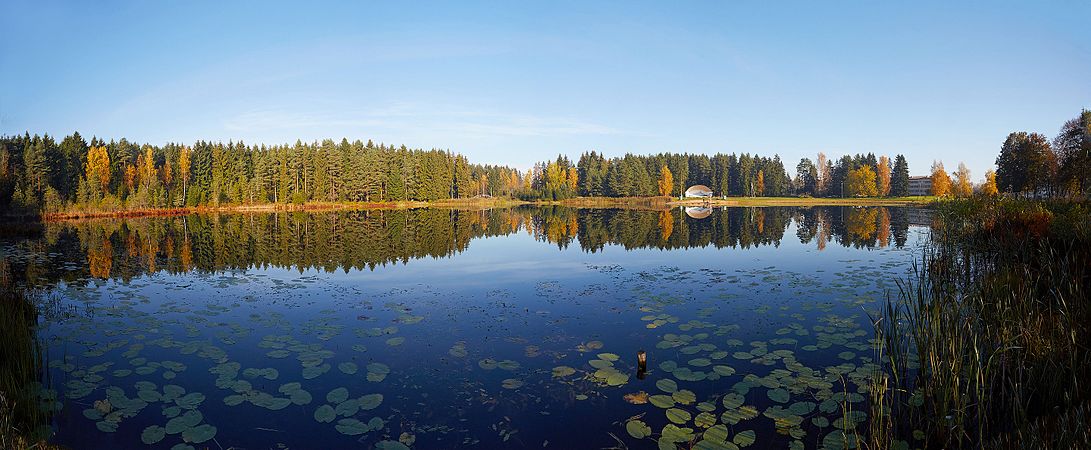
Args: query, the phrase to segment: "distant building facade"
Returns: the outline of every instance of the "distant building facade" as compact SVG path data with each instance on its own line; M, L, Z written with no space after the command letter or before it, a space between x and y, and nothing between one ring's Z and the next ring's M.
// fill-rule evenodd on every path
M684 193L684 197L695 197L710 198L714 195L711 189L704 185L695 185L688 188Z
M931 195L932 187L931 177L927 176L911 176L909 179L908 191L910 196L926 196Z

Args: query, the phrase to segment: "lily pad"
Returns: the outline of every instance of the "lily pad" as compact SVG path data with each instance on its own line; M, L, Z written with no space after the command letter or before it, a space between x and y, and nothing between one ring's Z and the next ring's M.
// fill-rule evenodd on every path
M790 394L785 390L781 388L772 389L767 392L768 397L772 400L778 403L785 403L789 400Z
M672 396L666 395L653 395L649 397L649 402L655 406L664 409L673 407L676 403Z
M575 369L571 367L567 366L557 366L552 369L552 377L563 377L571 375L575 373Z
M321 423L331 423L336 416L335 410L332 406L328 405L329 404L320 406L315 412L314 417L315 420Z
M349 362L345 362L338 364L338 369L343 373L348 375L352 375L358 372L358 367L355 363Z
M142 442L146 445L152 445L161 441L166 436L166 430L162 427L155 424L144 429L141 435Z
M692 415L687 411L681 409L675 408L671 408L666 410L666 415L667 419L676 424L683 425L692 419Z
M733 442L740 447L746 447L753 444L756 440L756 434L754 430L747 430L735 434L733 438Z
M327 402L334 404L338 404L343 402L348 399L349 395L348 389L344 387L340 387L330 391L326 397Z
M633 437L637 439L642 439L652 434L652 430L645 422L638 420L631 420L626 423L626 431Z
M359 398L359 405L360 409L367 410L371 410L377 408L382 402L384 398L382 394L375 393L377 394L370 394L364 395Z
M351 436L356 435L361 435L371 431L370 427L366 424L356 419L350 418L339 420L335 427L340 433Z
M217 434L217 428L208 424L204 424L190 428L182 432L182 438L187 442L200 444L212 439Z

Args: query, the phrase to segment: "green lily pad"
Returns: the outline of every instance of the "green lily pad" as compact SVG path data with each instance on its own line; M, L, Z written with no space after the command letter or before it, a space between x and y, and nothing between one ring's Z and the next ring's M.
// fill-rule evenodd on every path
M747 430L734 434L733 442L740 447L746 447L753 444L756 440L756 434L754 430Z
M697 367L705 367L710 365L711 361L706 358L696 358L689 361L688 364Z
M724 407L730 410L742 406L745 400L743 396L737 393L732 392L725 395L722 402Z
M767 392L768 397L772 400L778 403L785 403L789 400L790 394L785 390L781 388L772 389Z
M247 399L244 395L231 395L224 398L223 401L227 406L236 406L242 403Z
M740 421L753 419L758 416L758 411L752 406L743 406L736 409L726 411L721 415L721 419L724 423L732 425L738 424Z
M597 355L599 359L612 362L617 361L621 358L617 355L612 353L601 353Z
M338 404L343 402L348 399L349 395L349 391L344 387L340 387L330 391L326 397L327 402L334 404Z
M166 436L166 430L162 427L155 424L144 429L141 435L142 442L146 445L152 445L161 441Z
M692 415L687 411L681 409L675 408L670 408L666 410L666 415L667 419L676 424L683 425L692 419Z
M302 370L302 378L309 380L319 377L329 371L331 367L329 363L316 366L306 367Z
M724 377L733 375L735 373L735 369L729 366L723 365L716 365L712 367L713 372L719 375Z
M662 391L668 393L673 393L677 391L678 387L677 383L674 380L667 378L661 379L656 382L656 387Z
M796 402L789 406L788 410L795 414L800 416L807 415L814 411L817 405L812 402Z
M339 420L335 427L340 433L351 436L364 434L371 431L370 427L366 424L356 419L349 418Z
M313 400L312 395L308 392L304 390L297 390L289 394L289 401L294 404L300 406L310 404Z
M517 379L513 379L509 378L502 381L502 387L506 389L518 389L524 385L523 381Z
M631 420L626 423L626 431L633 437L637 439L642 439L652 434L652 430L645 422L638 420Z
M664 426L661 432L661 449L663 440L669 443L673 443L688 442L694 438L693 429L687 428L679 427L674 424L669 423Z
M359 407L364 410L371 410L377 408L382 402L384 398L382 394L375 393L377 394L370 394L364 395L359 398Z
M208 424L203 424L198 426L192 427L182 432L182 438L187 442L200 444L212 439L217 434L217 428Z
M402 443L402 442L390 440L384 440L376 443L375 448L378 450L409 450L409 447Z
M716 442L721 443L726 442L729 432L725 425L720 424L709 427L702 435L702 439L706 441Z
M683 389L676 392L672 394L672 398L677 402L684 405L688 405L694 403L696 399L696 395L691 391Z
M196 409L206 398L204 394L197 392L182 396L175 401L177 405L184 409Z
M701 412L694 417L694 421L695 425L701 428L708 428L717 423L717 416L708 412Z
M552 369L552 377L563 377L571 375L575 373L575 369L571 367L567 366L557 366Z
M611 362L599 359L589 360L588 364L594 368L598 369L611 368L614 366Z
M335 413L339 416L346 417L354 416L359 410L359 401L356 399L349 399L337 405L335 409Z
M664 409L673 407L676 403L672 396L666 395L653 395L649 397L649 402L655 406Z
M355 363L349 362L345 362L338 364L338 369L343 373L348 375L352 375L358 372L358 367Z
M317 422L324 423L331 423L336 416L335 410L332 406L328 405L329 404L320 406L314 413L314 418Z

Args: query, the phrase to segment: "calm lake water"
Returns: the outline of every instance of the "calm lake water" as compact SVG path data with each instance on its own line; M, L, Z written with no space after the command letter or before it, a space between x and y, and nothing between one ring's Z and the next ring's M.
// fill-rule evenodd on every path
M817 448L840 445L844 431L867 425L866 387L874 372L871 321L885 295L897 295L897 281L905 279L928 229L926 211L901 208L735 208L711 211L652 211L528 208L481 211L437 210L214 215L49 224L40 237L3 239L0 253L21 282L40 287L45 297L37 336L47 356L43 408L50 409L49 440L74 448L255 449L406 448ZM647 372L638 371L637 353L646 351Z

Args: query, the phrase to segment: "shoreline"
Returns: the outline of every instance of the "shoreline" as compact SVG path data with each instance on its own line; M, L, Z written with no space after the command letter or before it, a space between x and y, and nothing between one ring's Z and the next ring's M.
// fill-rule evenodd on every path
M0 218L0 222L15 222L28 219L33 221L50 222L115 218L165 217L196 214L223 213L317 212L326 211L391 210L425 208L480 209L502 208L521 206L562 206L578 208L613 208L663 210L679 207L744 207L807 206L925 206L937 200L933 197L869 198L805 198L783 197L733 197L725 199L689 199L681 200L670 197L578 197L555 201L526 201L508 198L470 199L449 199L429 202L423 201L376 202L310 202L302 204L285 204L271 203L168 208L143 208L108 211L67 211L42 214L38 216L7 216Z

